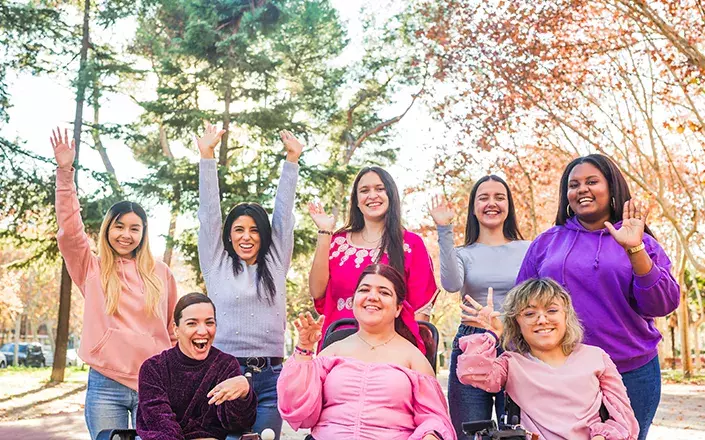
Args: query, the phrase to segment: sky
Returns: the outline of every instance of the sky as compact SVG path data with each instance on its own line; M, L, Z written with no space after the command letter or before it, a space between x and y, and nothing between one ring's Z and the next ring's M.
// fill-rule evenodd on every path
M2 135L7 138L25 141L26 148L37 154L52 157L52 152L49 140L52 128L57 126L70 129L75 110L75 93L70 87L70 78L58 81L54 77L23 75L8 77L12 106L9 110L10 121L2 130ZM434 146L443 141L444 127L432 119L427 108L418 102L394 129L397 134L391 142L400 149L397 163L389 169L403 194L404 188L418 184L418 179L430 172L433 162ZM133 159L129 149L119 142L103 138L120 181L129 181L144 176L148 169ZM117 123L125 123L135 120L141 110L128 96L115 94L104 102L101 111L101 119ZM358 18L360 1L332 0L333 5L337 8L343 21L347 23L349 37L353 41L344 56L352 58L359 56L359 45L353 44L361 35L362 27ZM168 231L169 213L166 205L149 208L150 224L150 243L155 255L162 255L165 244L164 235ZM416 197L405 201L405 223L411 227L427 221L425 201ZM135 27L133 23L125 21L109 30L100 32L95 38L106 40L127 42ZM99 171L105 171L98 152L87 147L80 150L80 161L83 166ZM199 159L195 148L190 149L180 145L172 145L175 156L189 156L194 162ZM389 107L390 115L394 115L397 109L406 107L410 99L409 93L399 93L396 104ZM195 219L179 218L179 229L195 226ZM132 93L139 97L148 91L136 90ZM88 181L79 175L79 186ZM397 0L388 0L393 5ZM84 113L84 118L89 118L89 114Z

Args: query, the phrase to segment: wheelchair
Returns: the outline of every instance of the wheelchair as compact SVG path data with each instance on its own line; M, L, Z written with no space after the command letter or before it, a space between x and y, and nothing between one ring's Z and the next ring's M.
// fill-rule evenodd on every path
M437 370L437 355L439 343L439 334L437 329L431 322L421 321L417 321L419 326L421 338L423 340L426 350L426 357L436 374ZM322 348L323 349L335 342L342 340L353 334L357 331L358 327L357 321L352 318L345 318L333 322L328 328L324 337Z
M521 409L516 402L512 400L508 393L505 393L505 411L498 424L493 420L483 420L463 423L462 428L464 433L474 439L479 440L493 440L497 439L514 440L526 440L528 435L533 433L526 432L520 424L521 420ZM603 402L599 410L599 414L602 422L604 422L610 418L609 413ZM533 434L531 439L538 439L537 435Z
M104 430L99 433L96 440L134 440L137 438L137 434L136 430L128 429L116 429L112 430ZM273 431L269 430L272 434L266 435L267 429L261 435L256 433L249 433L241 434L238 440L273 440L275 437Z

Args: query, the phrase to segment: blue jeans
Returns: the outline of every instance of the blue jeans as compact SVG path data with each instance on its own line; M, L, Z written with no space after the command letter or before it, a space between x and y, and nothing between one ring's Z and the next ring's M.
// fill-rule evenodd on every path
M656 357L643 366L628 372L622 373L622 379L627 391L629 399L640 429L638 440L645 440L659 404L661 391L661 375L658 355Z
M464 336L472 334L485 333L483 329L461 324L453 341L448 382L448 398L451 420L455 429L458 440L471 440L462 432L462 423L479 420L491 420L493 405L498 419L504 412L504 390L497 393L490 393L472 386L461 384L457 377L457 361L462 352L459 347L459 339ZM503 351L498 348L498 356Z
M85 419L91 438L95 440L101 431L107 429L128 429L129 419L133 429L136 425L136 413L138 405L138 395L136 391L111 379L106 377L97 371L91 368L89 372L85 404Z
M275 440L279 440L282 428L282 419L279 413L277 403L277 394L276 385L283 366L282 364L273 367L269 365L259 373L253 373L253 383L254 391L257 397L257 412L255 425L252 427L252 431L260 434L264 429L269 428L275 432ZM227 440L236 440L238 437L228 435ZM245 366L241 366L241 371L243 375L246 370Z

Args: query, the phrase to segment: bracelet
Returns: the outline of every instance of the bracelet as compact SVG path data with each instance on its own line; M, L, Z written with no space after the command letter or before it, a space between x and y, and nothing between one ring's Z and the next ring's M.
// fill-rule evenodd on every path
M487 333L491 335L495 338L496 342L496 344L498 344L500 343L500 339L494 331L487 329L486 328L486 333Z
M643 241L640 244L634 247L627 249L628 254L631 255L632 255L641 251L645 249L645 245Z
M324 230L319 229L317 232L319 233L317 234L323 234L332 236L333 234L333 232L332 231Z
M297 345L297 346L294 347L294 352L297 354L305 356L313 356L315 351L302 348Z

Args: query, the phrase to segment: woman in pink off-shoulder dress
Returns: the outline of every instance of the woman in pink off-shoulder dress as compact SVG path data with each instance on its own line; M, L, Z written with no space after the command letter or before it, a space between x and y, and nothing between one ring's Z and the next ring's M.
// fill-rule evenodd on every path
M295 353L285 364L278 382L279 410L282 416L294 429L311 428L311 437L316 440L379 440L456 440L456 435L449 417L445 397L429 363L415 346L415 339L402 320L401 315L413 313L405 306L406 288L402 275L388 265L367 265L359 279L353 298L353 313L359 324L358 332L331 345L313 359L313 348L321 338L324 316L315 321L309 313L300 316L294 323L299 335Z

